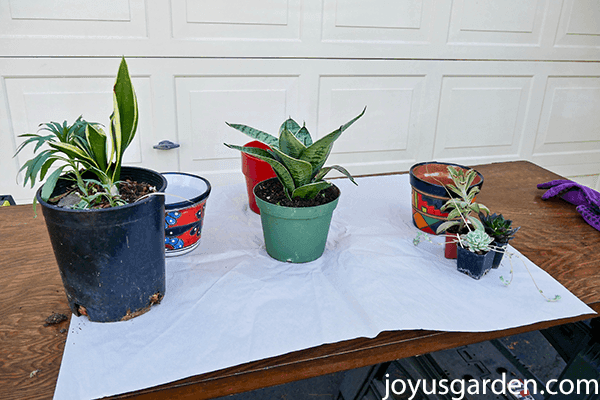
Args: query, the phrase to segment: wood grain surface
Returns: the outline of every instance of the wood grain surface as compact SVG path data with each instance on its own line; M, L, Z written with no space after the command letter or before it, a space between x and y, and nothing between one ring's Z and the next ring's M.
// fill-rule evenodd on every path
M70 315L66 299L41 212L34 219L32 206L0 207L0 340L0 399L52 399L66 338L69 320L56 325L44 326L45 319L54 312ZM528 162L521 161L476 166L486 179L478 201L488 206L493 212L500 213L522 227L512 244L527 257L549 273L596 311L600 312L600 232L586 224L572 205L559 199L540 200L544 191L536 189L536 184L561 177ZM207 399L416 355L548 327L588 317L545 322L508 330L482 333L456 333L421 331L404 331L384 332L373 339L360 338L321 346L193 377L137 392L113 397L120 399Z

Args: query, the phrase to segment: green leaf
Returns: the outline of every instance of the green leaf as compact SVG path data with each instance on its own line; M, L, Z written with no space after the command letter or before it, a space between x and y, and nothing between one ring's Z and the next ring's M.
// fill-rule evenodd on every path
M262 157L265 158L269 158L274 159L274 158L269 151L259 148L251 147L247 147L235 145L224 143L224 145L232 149L238 150L247 154L254 156L258 158Z
M356 117L336 130L318 140L308 147L302 154L301 159L310 163L313 167L313 174L316 174L323 166L330 153L334 141L338 139L341 134L365 113L367 107Z
M289 156L277 148L273 148L273 152L278 156L283 164L287 169L292 177L294 182L294 188L302 186L309 183L312 177L312 168L311 164L305 161L294 158Z
M48 150L41 153L33 160L36 162L34 162L30 171L28 171L28 175L31 177L32 181L31 184L33 188L35 177L37 176L47 159L52 156L52 152Z
M87 153L80 148L68 143L54 142L48 144L53 148L62 152L70 158L74 160L81 161L85 161L95 164L95 160Z
M461 216L461 213L459 209L454 209L448 214L447 219L451 220L457 218Z
M338 165L332 165L334 166L329 166L321 169L314 178L313 181L319 181L323 179L327 173L333 169L334 169L340 172L345 175L345 176L351 180L351 182L358 186L354 179L348 171L344 168Z
M472 216L467 216L467 220L471 223L476 230L484 230L484 227L480 220Z
M251 155L266 162L270 164L280 181L284 187L287 191L288 195L295 189L294 181L290 173L284 165L278 161L274 159L272 155L267 151L262 149L250 147L246 147L228 144L224 143L227 147L238 150Z
M231 124L226 122L227 125L245 134L250 137L263 143L271 147L278 147L278 138L267 133L245 125L237 124Z
M52 194L59 178L62 173L64 165L53 172L48 178L42 187L41 198L46 202Z
M308 130L304 125L298 132L294 134L298 140L304 144L307 147L313 144L313 142L310 134Z
M113 113L111 117L111 129L113 149L115 156L114 169L112 175L112 180L118 180L120 176L120 169L124 152L130 144L134 137L137 129L138 119L138 105L136 96L129 74L126 62L124 58L122 58L113 90Z
M301 186L295 189L292 193L292 198L297 198L297 197L305 199L313 199L321 191L331 186L331 183L324 181L320 181Z
M107 171L108 167L107 146L107 139L106 135L102 129L99 129L92 125L88 124L85 129L85 133L87 141L89 145L92 157L95 159L98 166L101 170Z
M286 129L292 133L294 136L301 128L292 118L288 118L280 127L279 132L280 137L284 129Z
M294 136L292 132L284 127L280 135L279 140L279 149L284 153L293 158L298 159L306 148L303 143L302 143ZM311 170L312 173L312 167Z
M137 130L138 120L138 107L137 98L131 80L125 58L122 58L114 87L114 96L118 111L122 137L121 139L122 143L121 156L133 139Z
M446 221L441 224L440 224L436 230L436 234L439 234L446 231L451 227L459 225L461 223L458 221Z
M55 157L52 158L49 158L43 165L40 171L39 181L43 181L44 178L51 165L59 159Z
M37 142L34 149L34 153L44 144L49 141L55 140L52 135L43 136L36 134L26 133L28 134L23 134L18 137L30 137L26 141L22 142L18 147L13 157L19 154L25 146L31 143Z

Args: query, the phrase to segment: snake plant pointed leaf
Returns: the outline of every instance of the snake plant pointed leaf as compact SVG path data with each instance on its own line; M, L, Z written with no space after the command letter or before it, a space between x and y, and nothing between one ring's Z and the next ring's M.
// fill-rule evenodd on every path
M82 162L86 161L89 163L95 164L95 160L87 153L80 148L71 144L67 143L55 142L51 142L47 144L53 148L63 153L72 159Z
M107 144L107 139L106 135L102 129L91 124L88 124L85 129L86 140L89 145L92 156L96 161L100 169L106 171L108 167Z
M263 143L271 147L278 147L278 138L270 134L248 126L240 124L232 124L226 122L227 125L245 134L250 137Z
M303 143L298 140L291 131L284 127L280 134L279 141L279 149L284 153L294 158L299 159L301 154L306 148Z
M331 186L331 183L324 181L320 181L301 186L295 189L292 193L292 198L296 198L298 197L306 199L312 199L317 196L319 192Z
M321 169L315 176L313 179L313 181L317 182L322 180L325 176L328 173L333 169L338 171L345 175L348 179L349 178L351 182L358 186L358 185L350 173L344 168L338 165L332 165L334 166L329 166Z
M366 107L359 115L329 134L318 140L308 147L302 154L301 159L310 163L313 167L313 172L316 172L322 168L331 151L332 146L334 141L338 139L341 134L349 127L361 117L363 116L366 110Z
M122 57L114 87L113 94L115 101L115 108L118 112L118 121L120 125L121 135L120 141L121 143L120 153L122 155L131 142L136 133L138 122L138 107L136 95L133 87L126 62Z
M285 189L290 193L295 189L294 179L288 170L283 164L276 160L270 152L266 150L257 148L225 144L227 147L244 152L270 164Z
M252 147L247 147L235 145L224 143L224 145L232 149L238 150L245 153L250 155L255 156L258 158L269 158L274 159L270 152L264 149Z
M294 133L294 134L298 139L301 142L307 147L313 144L312 138L308 130L304 125L298 132Z
M311 180L312 176L312 168L311 164L305 161L291 157L279 149L275 148L274 147L273 151L279 158L284 166L286 167L293 179L295 188L308 184Z
M288 118L280 127L278 132L281 137L281 135L284 129L286 129L292 133L294 135L298 134L297 133L301 128L297 122L291 118Z

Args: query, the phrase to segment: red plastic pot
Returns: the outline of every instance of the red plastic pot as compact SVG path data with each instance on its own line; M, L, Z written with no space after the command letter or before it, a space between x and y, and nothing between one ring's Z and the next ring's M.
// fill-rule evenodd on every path
M445 252L444 254L446 259L456 259L457 257L457 243L458 239L457 234L445 233Z
M253 191L255 185L270 178L276 177L276 175L272 168L268 163L257 158L242 152L241 154L242 158L242 171L245 176L250 209L260 215L260 211L256 203ZM243 146L246 147L253 147L268 150L268 146L258 141L252 141Z

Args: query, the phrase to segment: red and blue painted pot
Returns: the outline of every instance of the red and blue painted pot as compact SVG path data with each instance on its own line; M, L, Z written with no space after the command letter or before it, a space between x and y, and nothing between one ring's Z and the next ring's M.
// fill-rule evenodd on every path
M211 190L211 184L204 178L191 174L176 172L162 173L168 183L166 192L165 207L165 256L172 256L185 254L196 248L200 244L201 233L207 200Z
M447 166L451 165L458 169L469 170L466 166L455 164L432 161L420 163L413 165L410 170L410 181L412 189L412 210L413 222L418 229L431 234L436 234L437 227L447 220L448 213L440 211L442 207L450 198L450 192L454 198L457 195L448 191L445 187L453 182L447 170ZM483 184L483 176L477 171L477 175L469 189L476 186L480 188Z

